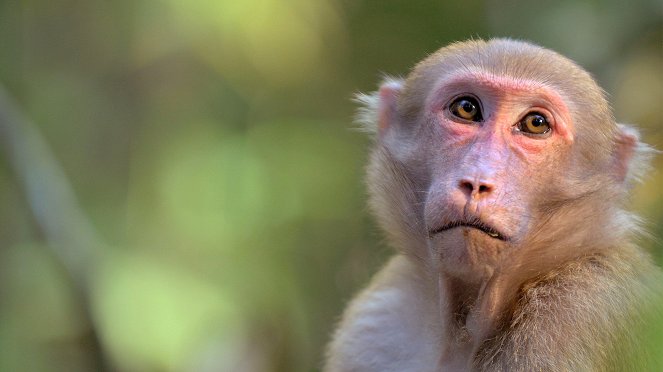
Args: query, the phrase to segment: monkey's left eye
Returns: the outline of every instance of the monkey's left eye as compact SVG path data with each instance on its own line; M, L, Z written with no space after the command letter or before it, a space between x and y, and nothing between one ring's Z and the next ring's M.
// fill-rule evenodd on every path
M455 99L449 107L450 112L455 116L462 119L470 121L477 122L482 121L482 117L480 107L478 102L475 98L466 96Z
M541 135L550 132L551 126L546 117L538 113L534 112L527 115L518 125L518 130L522 132L537 135Z

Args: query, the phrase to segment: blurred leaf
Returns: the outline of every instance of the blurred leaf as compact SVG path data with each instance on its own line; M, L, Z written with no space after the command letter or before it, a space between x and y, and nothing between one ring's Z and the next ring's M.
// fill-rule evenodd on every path
M224 340L231 352L237 336L242 328L243 318L235 300L224 292L173 266L161 263L153 258L133 255L116 257L107 261L95 284L93 295L93 303L97 316L97 322L106 345L123 369L135 371L150 370L181 370L215 330L222 329ZM235 356L225 355L231 359Z

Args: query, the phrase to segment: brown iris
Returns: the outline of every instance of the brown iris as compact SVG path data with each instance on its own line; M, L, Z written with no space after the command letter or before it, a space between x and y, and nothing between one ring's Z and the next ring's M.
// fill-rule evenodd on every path
M480 107L478 102L475 98L466 96L455 99L449 107L450 112L455 116L462 119L475 122L481 121L482 117Z
M546 117L541 114L535 112L533 113L529 113L519 124L518 129L522 132L537 135L545 134L549 132L551 128L550 124L546 118Z

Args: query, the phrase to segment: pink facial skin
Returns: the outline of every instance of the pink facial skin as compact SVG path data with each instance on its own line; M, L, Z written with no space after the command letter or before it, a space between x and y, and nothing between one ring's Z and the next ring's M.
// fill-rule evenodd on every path
M471 140L476 141L478 136L482 140L505 142L494 145L506 145L519 157L530 160L550 145L570 145L575 140L570 113L562 98L552 88L540 82L493 75L485 72L467 72L462 74L447 76L438 83L438 88L431 96L427 105L427 111L436 117L444 131L449 135L448 140L461 143ZM448 109L449 104L456 98L465 95L474 96L479 100L484 121L477 123L468 122L453 116ZM530 136L517 130L516 126L529 112L538 112L546 117L552 128L551 132L543 136Z
M433 183L429 191L426 208L427 222L432 229L455 221L475 218L501 233L508 240L516 240L528 230L529 195L545 197L545 182L539 174L555 174L544 169L560 167L562 149L570 147L574 140L574 130L571 115L562 97L552 88L540 82L471 71L443 76L429 96L425 107L428 118L427 122L432 124L431 151L440 152L431 158L446 159L437 163L431 168ZM479 104L482 117L480 121L471 121L460 118L451 113L449 106L456 99L464 96L474 97ZM524 132L519 129L519 123L529 114L534 112L544 115L550 126L550 132L538 135ZM469 229L483 241L486 236ZM447 240L455 235L444 234Z

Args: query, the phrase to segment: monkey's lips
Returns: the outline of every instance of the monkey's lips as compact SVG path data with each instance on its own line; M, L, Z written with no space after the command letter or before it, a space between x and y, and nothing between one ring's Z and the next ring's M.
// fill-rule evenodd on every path
M475 220L471 221L454 221L446 224L438 228L433 229L429 233L429 237L445 231L460 227L467 227L476 229L486 234L492 238L504 241L510 240L503 234L491 226L479 220Z

